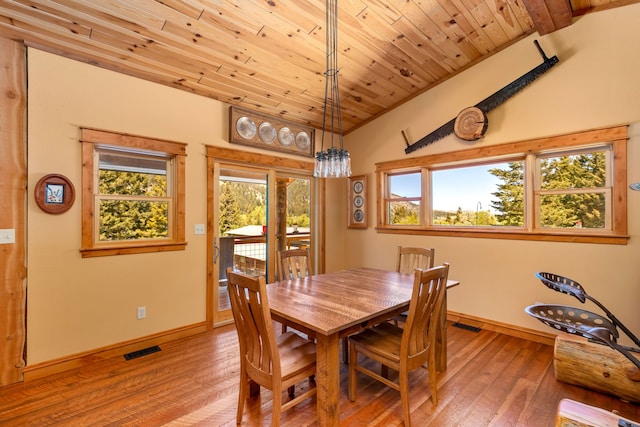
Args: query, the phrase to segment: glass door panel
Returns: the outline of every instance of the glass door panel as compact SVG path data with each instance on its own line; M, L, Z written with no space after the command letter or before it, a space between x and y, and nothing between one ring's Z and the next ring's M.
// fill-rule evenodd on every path
M301 249L309 249L313 261L313 254L311 250L311 202L312 198L311 189L311 177L298 177L287 174L278 173L276 180L276 250ZM315 266L314 261L311 266Z
M214 223L218 223L214 230L214 324L232 319L230 302L227 289L226 269L230 267L247 275L268 277L268 259L269 255L267 226L268 222L268 172L256 170L224 166L220 166L217 174L218 208L214 210Z

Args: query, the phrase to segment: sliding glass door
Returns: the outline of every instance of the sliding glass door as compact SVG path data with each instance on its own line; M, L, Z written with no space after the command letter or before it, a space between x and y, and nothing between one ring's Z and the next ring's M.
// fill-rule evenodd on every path
M312 205L312 177L274 169L267 169L214 161L210 181L210 198L211 226L209 231L212 235L210 240L212 259L212 264L209 270L211 292L207 293L211 301L206 305L212 311L208 317L216 325L228 323L232 318L227 288L226 268L253 276L264 276L268 284L276 280L276 251L296 248L308 248L313 258Z

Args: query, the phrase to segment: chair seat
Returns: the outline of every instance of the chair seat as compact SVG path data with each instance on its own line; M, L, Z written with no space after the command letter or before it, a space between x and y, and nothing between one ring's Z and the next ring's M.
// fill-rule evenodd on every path
M315 374L316 367L315 363L316 359L316 347L314 343L300 336L294 332L290 331L277 337L276 342L280 355L281 368L283 387L284 389L290 384L289 380L312 375Z
M379 361L384 358L384 364L394 369L399 369L400 351L403 329L390 323L382 323L349 337L349 341L353 342L357 347L357 352Z

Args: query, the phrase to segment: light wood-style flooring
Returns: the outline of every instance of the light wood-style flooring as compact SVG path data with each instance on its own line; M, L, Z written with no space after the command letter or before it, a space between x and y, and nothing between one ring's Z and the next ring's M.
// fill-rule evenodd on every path
M127 361L122 356L98 361L86 367L6 387L0 389L0 426L207 426L234 426L237 405L239 357L237 337L233 324L192 337L161 345L162 351ZM417 370L412 375L411 407L413 424L417 426L469 426L552 426L557 403L565 397L618 412L621 416L640 421L640 406L598 393L555 381L553 369L553 347L485 330L474 332L458 328L448 324L448 369L439 375L439 405L435 408L431 401L426 370ZM341 374L341 422L343 426L401 426L399 396L397 392L363 376L359 376L359 394L356 402L350 403L346 396L347 366L343 364ZM245 406L243 426L265 426L270 424L271 392L264 391ZM284 413L282 426L317 426L315 397Z

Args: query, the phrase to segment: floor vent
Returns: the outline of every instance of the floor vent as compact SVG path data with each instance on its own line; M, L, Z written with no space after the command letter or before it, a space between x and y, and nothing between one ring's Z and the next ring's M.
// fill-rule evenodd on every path
M462 323L458 322L454 322L456 323L453 323L453 326L463 329L475 332L477 332L481 331L481 328L480 328Z
M160 351L161 351L161 349L158 345L135 351L130 353L124 354L124 359L129 360L137 358Z

